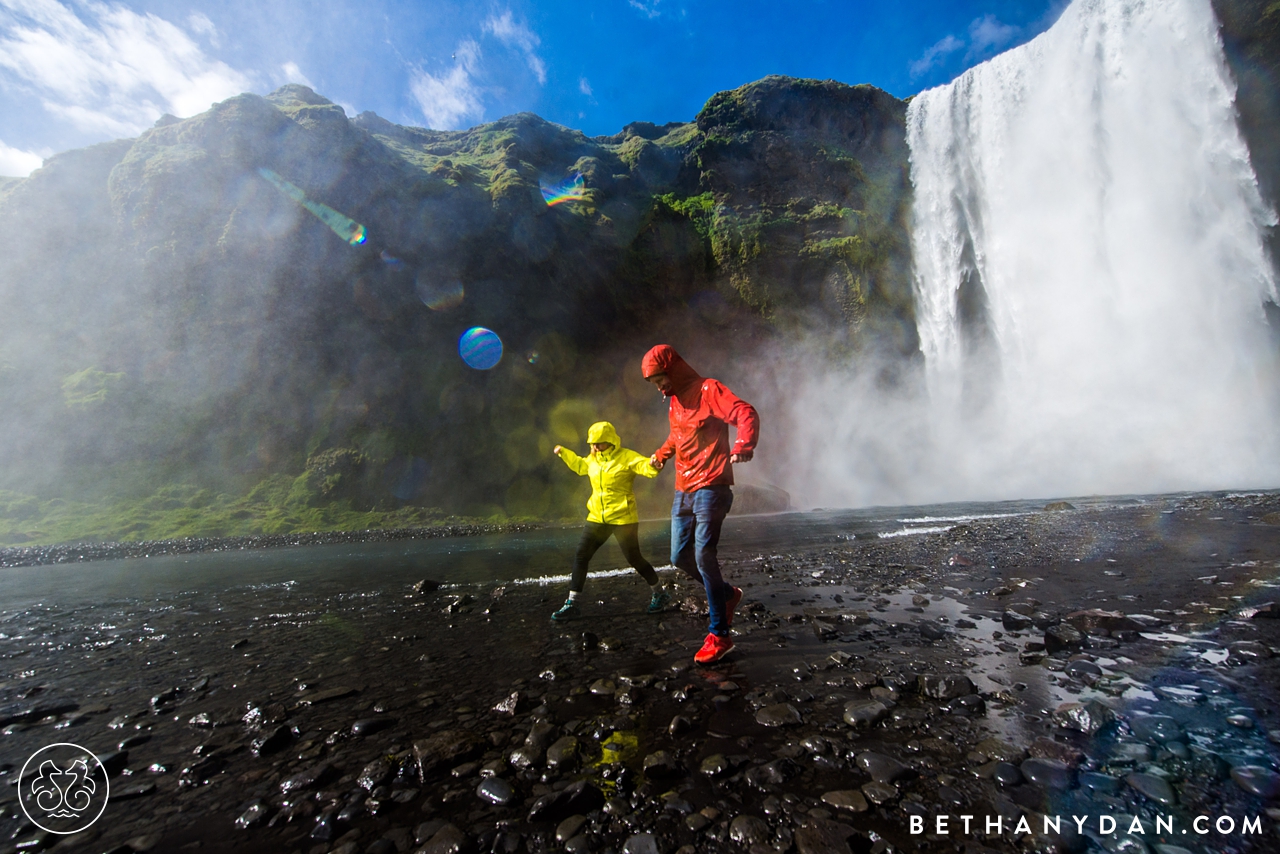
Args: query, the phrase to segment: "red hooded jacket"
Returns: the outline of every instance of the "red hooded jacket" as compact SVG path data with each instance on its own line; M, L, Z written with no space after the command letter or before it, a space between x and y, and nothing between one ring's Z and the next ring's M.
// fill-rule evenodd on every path
M739 398L718 380L702 378L668 345L657 345L647 352L642 361L642 372L646 379L658 373L665 373L672 382L672 393L669 397L670 435L653 456L661 463L675 455L676 478L675 489L682 492L691 492L707 486L734 483L733 474L729 459L731 454L753 452L757 444L759 417L754 407ZM737 429L737 439L730 449L728 424Z

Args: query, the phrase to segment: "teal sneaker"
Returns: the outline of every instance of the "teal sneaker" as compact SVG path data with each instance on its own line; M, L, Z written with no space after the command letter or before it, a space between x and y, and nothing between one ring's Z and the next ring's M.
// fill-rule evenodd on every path
M664 589L660 589L654 592L648 605L647 612L651 614L661 613L666 607L671 600L671 594Z
M551 615L552 620L558 622L567 622L578 616L578 609L576 603L572 600L566 600L559 610Z

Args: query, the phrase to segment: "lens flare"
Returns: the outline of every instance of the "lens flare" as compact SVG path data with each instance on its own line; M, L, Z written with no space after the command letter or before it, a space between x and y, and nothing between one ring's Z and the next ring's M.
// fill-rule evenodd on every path
M498 364L503 354L503 344L498 335L489 329L482 327L474 327L463 333L458 342L459 355L468 366L477 370L490 370Z
M431 309L437 311L442 311L454 308L461 304L465 297L465 289L461 282L456 280L437 281L423 274L419 274L415 279L415 291L421 301Z
M398 258L394 257L384 250L379 251L380 259L386 264L389 269L396 271L402 270L405 266L404 262Z
M582 201L585 197L585 185L582 173L577 173L571 178L554 185L548 185L544 183L540 183L541 192L545 201L548 206L554 206L565 202Z
M258 169L259 174L282 193L301 205L323 222L337 235L350 244L355 245L366 243L367 232L364 226L325 205L310 200L301 189L282 178L271 170L263 167Z
M535 364L539 361L540 355L538 351L534 350L528 353L526 357L526 361L530 364Z

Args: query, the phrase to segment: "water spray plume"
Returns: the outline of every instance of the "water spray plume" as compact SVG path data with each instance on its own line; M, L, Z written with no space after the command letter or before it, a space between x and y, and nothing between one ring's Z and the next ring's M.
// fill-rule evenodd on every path
M367 236L365 227L327 206L310 200L300 188L282 178L270 169L262 167L257 171L282 193L304 207L319 219L343 240L353 245L365 244Z
M910 403L889 401L867 382L860 398L830 377L806 379L809 405L828 409L820 428L799 424L795 456L820 437L842 448L840 466L809 469L817 502L897 503L944 499L1114 494L1277 485L1280 480L1280 443L1275 431L1280 373L1263 306L1276 300L1276 285L1263 234L1277 219L1262 201L1235 115L1235 92L1208 0L1078 0L1042 35L912 99L906 116L914 200L912 224L916 316L928 395Z

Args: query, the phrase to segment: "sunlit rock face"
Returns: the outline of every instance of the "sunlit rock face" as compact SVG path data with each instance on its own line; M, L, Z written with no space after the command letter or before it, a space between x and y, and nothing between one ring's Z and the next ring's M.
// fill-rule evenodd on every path
M705 374L726 376L769 342L821 337L847 353L873 349L901 356L915 351L906 256L903 103L870 87L771 78L715 97L693 123L631 124L615 136L592 138L525 113L456 133L401 127L368 112L355 117L303 86L286 86L266 98L241 94L185 121L167 117L140 137L56 156L28 179L0 185L0 223L22 237L0 259L4 333L0 361L3 488L49 496L76 477L87 490L138 495L175 481L237 492L274 475L271 501L299 508L326 500L307 461L337 448L363 464L345 473L342 494L361 507L425 504L477 513L576 514L577 486L545 462L551 444L583 442L585 425L606 415L633 446L649 451L666 435L665 410L639 375L639 356L654 342L681 346ZM459 338L479 326L501 337L502 362L478 371L459 358Z

